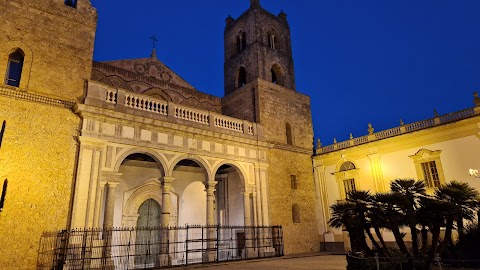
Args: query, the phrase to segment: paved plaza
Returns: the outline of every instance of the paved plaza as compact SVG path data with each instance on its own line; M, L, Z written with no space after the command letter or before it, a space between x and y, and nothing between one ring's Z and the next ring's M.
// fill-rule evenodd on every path
M174 268L177 269L187 269L210 270L222 270L226 269L231 270L247 270L251 269L260 270L288 270L307 269L330 270L346 270L346 259L345 255L310 254L305 255L296 255L270 259L222 263L210 265L198 265L186 267Z

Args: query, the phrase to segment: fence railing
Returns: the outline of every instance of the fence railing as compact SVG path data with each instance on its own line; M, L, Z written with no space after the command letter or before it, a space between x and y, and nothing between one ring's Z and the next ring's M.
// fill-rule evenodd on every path
M150 269L174 266L237 260L283 256L283 234L281 226L256 227L234 226L188 226L171 228L158 227L154 228L126 228L65 230L58 232L47 232L42 235L37 265L37 269Z

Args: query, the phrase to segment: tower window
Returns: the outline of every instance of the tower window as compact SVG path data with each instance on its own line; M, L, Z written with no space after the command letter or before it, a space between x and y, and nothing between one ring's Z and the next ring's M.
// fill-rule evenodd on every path
M291 175L291 189L293 190L297 190L298 186L297 182L297 178L296 175Z
M268 36L268 44L270 48L275 49L276 49L276 44L275 35L271 33L269 33Z
M66 6L73 7L71 8L76 8L77 4L77 0L65 0L64 2Z
M292 130L292 128L290 124L288 122L286 125L286 132L287 144L289 145L293 145Z
M245 50L246 46L246 33L244 31L238 36L237 37L237 53L239 53Z
M301 222L300 215L300 208L298 204L293 204L292 207L292 219L293 223L299 223Z
M9 55L6 78L5 84L16 87L19 87L21 78L24 60L24 54L22 50L18 49L17 50Z
M278 64L274 64L271 69L271 82L279 85L284 86L284 79L282 71L279 65Z
M238 88L243 87L245 84L246 86L247 78L247 73L245 68L243 67L242 66L239 70L238 79Z

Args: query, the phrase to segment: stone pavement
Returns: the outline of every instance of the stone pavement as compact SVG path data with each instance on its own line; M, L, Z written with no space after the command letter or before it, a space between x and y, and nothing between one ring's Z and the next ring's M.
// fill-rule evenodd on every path
M274 258L258 260L241 261L204 265L196 265L185 267L179 267L173 269L185 269L208 270L248 270L252 269L259 270L294 270L301 269L324 270L346 270L346 259L345 255L331 255L324 253L312 253L310 254L299 254L281 257L279 258Z

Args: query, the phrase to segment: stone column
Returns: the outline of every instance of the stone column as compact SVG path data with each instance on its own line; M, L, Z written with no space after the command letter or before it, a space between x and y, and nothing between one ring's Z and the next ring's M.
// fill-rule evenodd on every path
M163 177L162 186L162 216L161 223L162 227L168 227L169 225L170 220L171 202L171 196L170 194L172 186L172 182L173 182L175 178L173 177Z
M207 226L215 225L215 204L214 206L215 198L215 185L219 182L215 181L209 181L206 186L206 190L207 201L206 218L206 222Z
M249 188L245 188L245 191L243 192L244 198L244 225L247 226L252 226L251 217L251 210L250 197L250 193Z
M171 257L169 253L168 238L169 240L169 230L168 228L170 224L171 202L171 193L172 183L175 179L174 177L170 177L164 176L162 183L162 208L161 225L163 228L161 231L161 253L158 258L159 262L156 264L160 267L167 266L171 266Z
M106 185L106 195L104 221L104 229L111 228L113 227L114 212L115 204L115 189L119 183L118 181L108 181Z
M216 237L215 224L215 216L214 218L215 212L215 187L218 182L216 181L208 181L206 185L206 190L205 188L207 199L206 197L207 203L206 215L207 235L207 248L208 250L205 258L204 258L207 262L211 262L215 261L215 253L216 255L215 248Z

